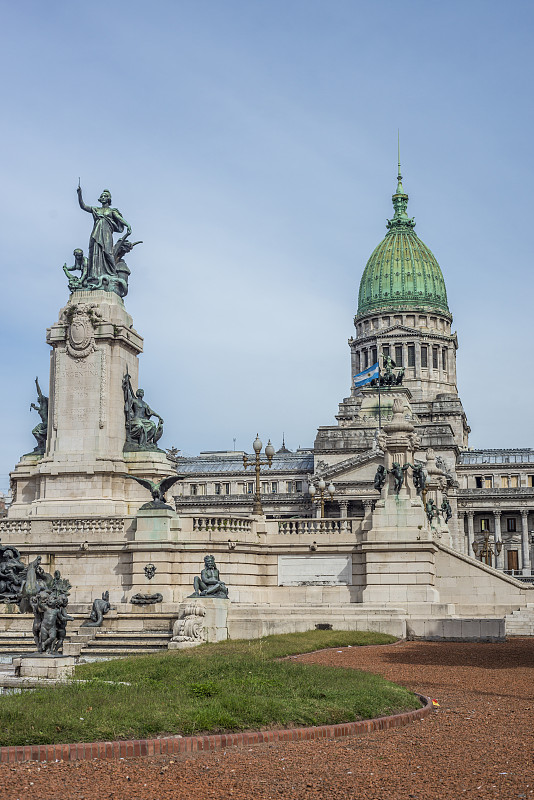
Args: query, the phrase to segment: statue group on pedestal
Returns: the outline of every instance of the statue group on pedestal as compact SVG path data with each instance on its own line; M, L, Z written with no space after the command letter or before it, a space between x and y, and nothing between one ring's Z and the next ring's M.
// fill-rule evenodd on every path
M425 490L427 478L426 473L422 464L417 464L413 465L409 463L401 466L398 462L393 462L391 470L388 471L383 465L379 465L374 479L374 488L380 492L386 483L388 473L392 475L394 479L394 493L398 495L404 482L405 473L410 467L412 470L412 475L417 495L421 495Z
M88 257L84 257L83 250L76 248L73 253L75 263L68 269L66 263L63 268L69 282L70 291L82 290L89 291L101 290L113 292L124 298L128 291L128 279L130 271L123 257L141 241L131 243L128 238L131 234L131 228L118 209L111 206L111 193L106 188L99 197L100 207L87 206L83 200L80 184L77 189L79 204L82 210L92 214L94 223L89 242ZM114 243L113 234L123 232L126 227L126 233ZM79 277L72 274L77 271L81 272Z
M383 354L383 372L378 379L373 380L370 384L370 386L377 386L379 381L381 387L390 387L403 385L402 384L405 372L404 367L400 367L396 373L394 371L396 364L389 354Z

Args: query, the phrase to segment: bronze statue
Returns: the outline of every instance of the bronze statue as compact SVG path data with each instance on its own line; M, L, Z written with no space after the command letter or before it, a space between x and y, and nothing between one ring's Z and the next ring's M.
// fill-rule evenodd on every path
M219 571L216 567L215 558L211 555L204 556L204 568L202 569L200 577L195 576L194 581L194 593L189 597L207 597L228 598L228 589L224 583L219 579Z
M40 566L40 556L28 568L28 578L37 591L28 592L29 604L34 614L32 633L39 653L53 656L61 652L66 634L67 621L74 619L67 614L68 595L71 585L69 581L62 578L58 570L48 579L45 586L40 578L36 578L40 571L45 575ZM33 573L29 572L32 567Z
M48 422L48 411L49 399L42 392L39 385L38 378L36 377L35 381L38 397L38 406L31 402L30 409L37 410L42 421L31 431L37 441L37 445L34 449L34 453L45 454L47 436Z
M127 449L152 450L157 450L157 444L163 433L163 419L155 412L149 406L144 400L144 391L139 388L134 395L130 377L127 371L123 379L122 385L124 397L124 405L126 421L126 441ZM152 421L151 417L157 417L158 423Z
M447 497L444 496L441 506L441 512L443 516L445 523L448 523L452 516L452 509L449 502Z
M374 487L377 491L381 491L385 484L387 479L387 471L383 465L379 465L376 472L374 480Z
M93 601L92 608L89 619L82 624L81 627L101 627L103 622L103 616L110 611L111 607L109 600L109 590L102 593L101 599L97 598Z
M425 507L427 518L430 524L432 524L433 519L439 516L439 512L437 507L433 500L429 499L426 503Z
M401 467L401 465L397 462L393 462L392 467L390 471L394 478L394 493L398 495L403 485L404 479L404 475L409 465L407 464Z
M413 480L417 495L421 495L424 491L426 486L427 478L426 470L424 468L423 464L418 463L414 465L410 464L405 465L408 467L411 467L412 471Z
M125 240L131 233L131 228L118 209L111 206L111 193L105 188L98 199L102 207L94 207L86 205L83 200L81 187L79 184L77 189L79 205L83 210L92 214L94 223L90 237L87 264L85 276L80 285L86 290L101 290L117 292L122 298L127 292L127 275L130 273L123 268L119 270L119 265L125 252L129 252L135 244L126 244ZM113 233L122 233L126 227L126 233L122 239L122 244L113 244Z
M68 285L71 292L74 291L83 289L87 280L88 264L88 259L84 257L83 250L76 248L73 252L74 258L75 260L74 265L68 268L66 262L63 266L63 270L68 279ZM79 277L72 274L73 271L80 271L80 275Z
M125 473L122 473L124 477L132 479L136 481L151 492L153 500L144 504L141 509L166 509L175 510L166 503L165 494L172 485L180 479L180 476L170 476L165 478L158 483L154 483L153 481Z

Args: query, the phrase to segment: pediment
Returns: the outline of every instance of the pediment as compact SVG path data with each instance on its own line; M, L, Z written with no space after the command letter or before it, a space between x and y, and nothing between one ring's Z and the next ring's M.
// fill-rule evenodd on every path
M373 480L378 465L383 463L383 453L378 450L370 450L347 458L341 461L329 464L320 458L316 461L315 468L315 475L321 477L327 480L346 482L362 482L366 483Z

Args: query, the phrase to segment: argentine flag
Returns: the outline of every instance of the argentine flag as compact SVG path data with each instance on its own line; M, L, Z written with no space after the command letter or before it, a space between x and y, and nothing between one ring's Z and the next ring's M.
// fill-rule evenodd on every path
M354 376L353 380L355 387L360 387L365 385L369 383L375 379L379 379L379 363L377 362L364 371Z

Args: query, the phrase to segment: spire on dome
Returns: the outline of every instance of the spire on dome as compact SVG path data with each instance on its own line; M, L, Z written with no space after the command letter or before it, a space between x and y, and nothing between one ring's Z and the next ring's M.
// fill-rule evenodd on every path
M404 191L402 184L402 179L400 157L400 132L398 132L398 165L397 186L396 193L392 196L392 200L394 209L394 215L393 219L387 221L387 228L391 230L399 227L413 229L415 225L414 218L409 218L407 214L408 196Z

